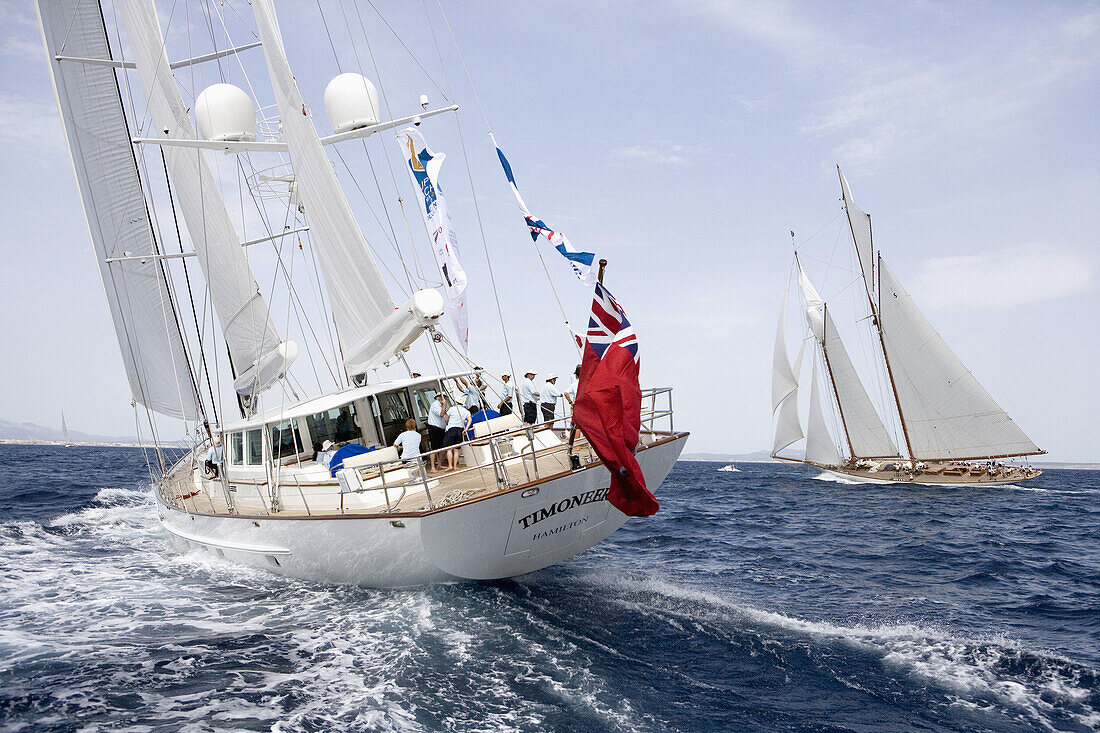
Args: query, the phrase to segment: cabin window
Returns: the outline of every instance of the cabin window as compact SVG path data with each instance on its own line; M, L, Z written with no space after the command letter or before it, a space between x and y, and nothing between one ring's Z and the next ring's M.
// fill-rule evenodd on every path
M303 452L302 441L298 431L297 421L288 421L271 426L271 445L276 460L286 457L295 456Z
M262 465L262 431L258 429L247 431L247 465Z
M334 443L342 443L359 440L360 432L356 422L354 405L351 404L306 416L306 424L312 439L315 444L314 448L318 451L325 440L330 440Z
M243 435L240 431L230 434L230 464L239 466L244 465L244 448Z
M436 384L416 387L413 390L414 401L418 422L424 423L428 419L431 406L438 392Z

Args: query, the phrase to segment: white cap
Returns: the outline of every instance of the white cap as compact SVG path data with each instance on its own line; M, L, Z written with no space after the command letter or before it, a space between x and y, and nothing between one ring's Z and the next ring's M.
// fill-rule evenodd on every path
M557 375L551 372L551 373L547 374L546 379L546 381L550 381L557 378Z

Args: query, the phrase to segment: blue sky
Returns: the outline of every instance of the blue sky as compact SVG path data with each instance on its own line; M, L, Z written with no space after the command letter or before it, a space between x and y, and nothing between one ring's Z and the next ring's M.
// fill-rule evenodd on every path
M1100 185L1100 8L1094 3L750 3L697 1L677 3L443 3L486 114L534 214L611 261L607 282L634 322L641 342L644 383L675 386L676 426L694 432L688 451L745 452L770 445L770 347L795 233L825 297L843 292L852 282L834 165L842 165L859 206L873 215L876 243L940 332L985 386L1053 460L1100 460L1090 425L1100 408L1095 331ZM33 9L11 1L0 5L0 164L6 238L0 277L0 312L6 344L0 359L0 418L54 424L64 408L71 428L98 433L133 433L129 396L61 131ZM485 136L485 125L433 1L429 3L455 97L516 367L568 373L576 360L551 292ZM440 117L420 128L434 149L449 154L442 178L470 277L471 354L493 372L507 367L471 190L454 119ZM415 113L420 92L441 104L447 87L421 3L374 2L427 72L421 71L364 0L342 7L360 10L394 114ZM314 2L277 4L292 66L323 127L323 86L339 71ZM591 297L546 250L547 264L571 320L582 323ZM356 55L338 1L322 1L342 70L356 70ZM157 2L163 24L170 15L169 56L188 56L185 27L170 3ZM369 240L389 248L354 188L349 195ZM400 164L393 139L378 135L367 144L373 160ZM361 149L347 153L357 180L373 184ZM395 211L397 192L385 171L381 191ZM251 252L260 283L274 265ZM221 174L233 178L225 156L211 156ZM253 74L263 105L274 100ZM245 63L261 70L260 50ZM420 235L419 259L431 259Z

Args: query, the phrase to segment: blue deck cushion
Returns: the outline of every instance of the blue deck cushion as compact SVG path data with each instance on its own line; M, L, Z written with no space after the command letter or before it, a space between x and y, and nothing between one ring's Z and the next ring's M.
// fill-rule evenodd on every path
M365 447L358 444L349 444L342 447L335 452L331 460L329 465L331 476L334 477L337 471L343 468L343 463L346 458L370 452L376 450L376 446Z

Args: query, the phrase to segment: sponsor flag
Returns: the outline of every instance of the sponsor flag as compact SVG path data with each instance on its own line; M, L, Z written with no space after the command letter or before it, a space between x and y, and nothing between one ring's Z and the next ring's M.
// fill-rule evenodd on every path
M611 473L611 486L607 498L618 509L629 516L650 516L658 511L659 503L647 488L644 476L634 455L639 440L641 404L639 377L638 343L634 331L623 310L603 285L597 281L583 356L580 375L573 413L573 420Z
M430 150L420 132L410 127L399 132L399 140L402 146L411 180L421 194L421 211L432 240L434 256L441 273L453 325L464 353L468 351L469 328L465 297L467 286L467 277L459 260L457 241L443 194L438 182L439 172L445 157L444 153L435 153Z
M569 263L575 275L589 287L597 283L597 276L593 266L595 255L590 252L581 252L574 248L564 234L551 230L547 224L531 214L518 190L510 164L499 147L495 148L510 185L511 190L523 214L533 241L537 242L540 236L544 237ZM495 137L492 143L496 146Z

